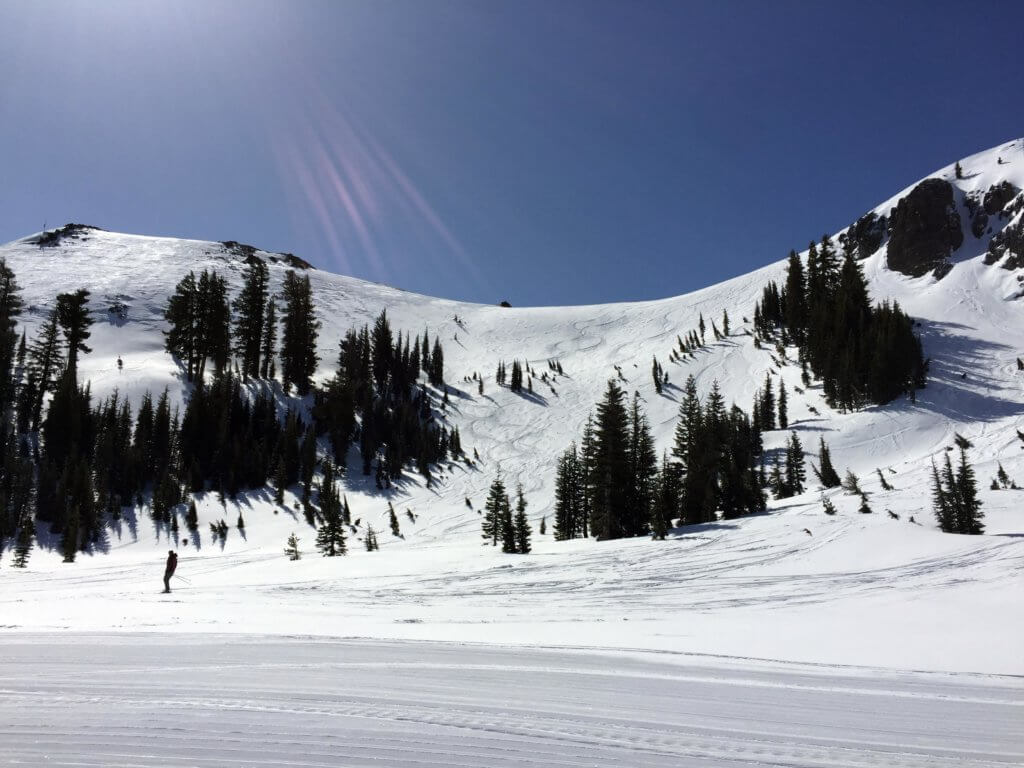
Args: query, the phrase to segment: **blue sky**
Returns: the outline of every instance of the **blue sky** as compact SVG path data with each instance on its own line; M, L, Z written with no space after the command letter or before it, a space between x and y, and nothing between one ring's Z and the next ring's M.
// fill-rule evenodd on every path
M1019 78L1024 7L1017 3L659 2L429 0L245 2L193 1L29 2L5 0L0 5L0 242L72 220L134 233L248 242L266 249L294 252L327 269L444 297L520 305L571 304L664 297L703 287L778 259L826 231L834 231L907 184L949 162L1024 133Z

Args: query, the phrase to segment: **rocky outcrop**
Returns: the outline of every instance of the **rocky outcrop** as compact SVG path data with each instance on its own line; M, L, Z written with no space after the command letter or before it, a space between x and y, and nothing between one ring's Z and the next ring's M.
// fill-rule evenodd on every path
M88 240L87 234L92 230L97 231L103 231L99 228L94 226L74 223L69 223L64 226L54 230L49 230L42 233L32 241L42 247L55 247L61 244L65 239L82 240Z
M979 190L966 195L965 203L971 216L971 231L976 238L980 238L990 230L989 225L990 217L998 216L1000 220L1007 219L1012 215L1007 209L1009 204L1017 197L1019 190L1006 180L992 186L983 193Z
M838 238L845 250L851 251L856 259L860 260L868 258L879 248L884 240L888 222L885 216L878 217L874 212L869 212L848 227L846 232L842 234Z
M948 272L950 254L963 243L960 218L954 203L953 189L948 181L933 178L925 180L898 202L891 215L887 262L890 269L916 278L934 271L938 277Z
M1024 267L1024 219L1008 226L1004 230L993 237L989 244L985 259L985 264L993 264L1005 259L1001 265L1005 269L1014 270Z

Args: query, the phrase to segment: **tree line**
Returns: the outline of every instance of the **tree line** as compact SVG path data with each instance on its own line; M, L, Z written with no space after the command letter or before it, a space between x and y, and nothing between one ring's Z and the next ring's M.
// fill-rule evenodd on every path
M771 282L764 288L761 299L755 306L754 323L757 334L766 339L777 339L781 347L792 343L798 347L805 383L809 383L810 373L822 381L823 392L829 405L844 411L861 408L869 404L884 404L903 394L914 398L916 390L925 385L928 366L912 320L902 310L897 302L872 304L852 240L845 241L842 259L826 234L819 244L810 243L805 264L794 250L790 253L784 287Z

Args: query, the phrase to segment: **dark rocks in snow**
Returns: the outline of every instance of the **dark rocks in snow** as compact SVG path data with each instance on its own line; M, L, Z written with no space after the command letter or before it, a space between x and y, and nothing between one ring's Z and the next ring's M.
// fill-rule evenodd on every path
M64 226L57 229L45 231L33 240L31 242L42 247L55 247L62 243L65 239L85 239L82 237L91 230L98 231L103 231L99 228L94 226L74 223L69 223Z
M890 269L912 277L919 277L934 271L939 278L949 270L949 258L953 250L959 248L963 241L960 218L954 202L952 185L945 180L933 178L924 181L898 202L891 215L887 262Z
M983 202L983 208L986 214L992 216L1003 211L1005 207L1017 194L1018 190L1010 183L1004 180L1000 183L989 188L984 195Z
M882 244L887 230L888 220L884 215L880 217L873 212L869 212L852 224L845 233L841 234L838 239L846 249L852 251L856 259L861 260L871 256Z
M1008 226L994 236L989 243L984 263L991 265L1001 261L1005 258L1001 265L1004 269L1015 270L1024 267L1024 219Z

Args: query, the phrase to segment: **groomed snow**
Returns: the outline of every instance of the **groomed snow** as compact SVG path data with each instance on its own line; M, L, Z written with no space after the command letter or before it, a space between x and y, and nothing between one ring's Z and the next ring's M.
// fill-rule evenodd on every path
M322 642L293 638L139 636L74 634L67 636L0 635L0 737L8 764L96 766L348 766L355 767L660 766L667 768L761 766L856 768L940 768L944 766L1009 766L1024 760L1024 694L1001 680L974 676L916 674L776 665L722 664L678 655L575 653L452 644L349 641Z

